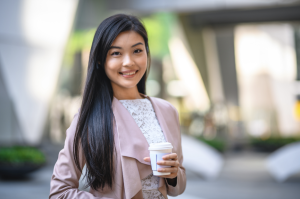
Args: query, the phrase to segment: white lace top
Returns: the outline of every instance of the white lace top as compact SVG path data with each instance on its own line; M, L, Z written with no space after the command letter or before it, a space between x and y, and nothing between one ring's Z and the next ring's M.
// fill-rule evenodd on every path
M153 108L151 103L146 97L145 99L123 100L119 100L123 105L130 113L144 135L148 143L155 143L166 142L165 138ZM142 180L142 191L144 199L164 199L164 197L158 190L159 177L151 174Z

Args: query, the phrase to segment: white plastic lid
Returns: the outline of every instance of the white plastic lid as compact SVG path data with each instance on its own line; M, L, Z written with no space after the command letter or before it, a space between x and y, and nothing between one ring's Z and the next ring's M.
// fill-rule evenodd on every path
M150 150L159 150L172 149L173 147L171 143L167 142L164 142L160 143L151 143L149 148L147 149Z

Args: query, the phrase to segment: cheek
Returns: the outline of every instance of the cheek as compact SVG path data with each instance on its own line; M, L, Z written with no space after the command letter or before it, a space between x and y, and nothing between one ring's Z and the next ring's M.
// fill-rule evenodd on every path
M147 67L147 55L143 56L137 59L137 63L142 71L146 71Z
M107 75L110 79L114 77L115 76L117 76L118 72L119 66L118 62L117 62L113 60L108 60L105 65L105 71Z

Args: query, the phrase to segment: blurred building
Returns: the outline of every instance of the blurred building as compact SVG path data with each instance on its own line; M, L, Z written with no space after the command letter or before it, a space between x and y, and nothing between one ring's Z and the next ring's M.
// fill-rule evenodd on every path
M74 0L60 1L56 0L52 1L26 0L18 0L14 1L0 1L0 80L1 84L0 99L0 140L2 144L11 144L15 143L30 144L39 144L42 138L48 116L49 105L55 91L61 64L64 53L66 43L70 34L77 7L78 1Z
M89 45L83 44L84 35L93 36L93 31L103 19L115 13L124 12L146 18L157 12L175 13L176 17L169 28L167 47L162 57L156 56L154 51L152 69L147 86L150 95L167 99L179 109L182 125L187 127L186 131L196 135L205 134L212 139L220 131L225 131L234 140L242 142L248 132L254 136L268 136L272 133L294 135L300 132L300 123L294 114L297 97L300 93L298 89L300 54L300 31L299 26L300 1L272 0L265 1L241 0L209 0L197 1L193 0L179 1L166 0L162 1L114 0L77 0L57 1L22 0L17 1L0 1L0 87L1 91L0 116L0 140L4 142L21 139L29 143L39 143L44 134L54 141L61 142L64 138L64 133L79 105L87 65ZM72 50L67 50L73 45Z

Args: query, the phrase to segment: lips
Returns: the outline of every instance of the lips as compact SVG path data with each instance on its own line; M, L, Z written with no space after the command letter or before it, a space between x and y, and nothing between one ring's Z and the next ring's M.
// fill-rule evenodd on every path
M136 76L134 75L139 71L137 70L133 70L129 71L123 71L118 73L120 74L124 77L129 78Z

